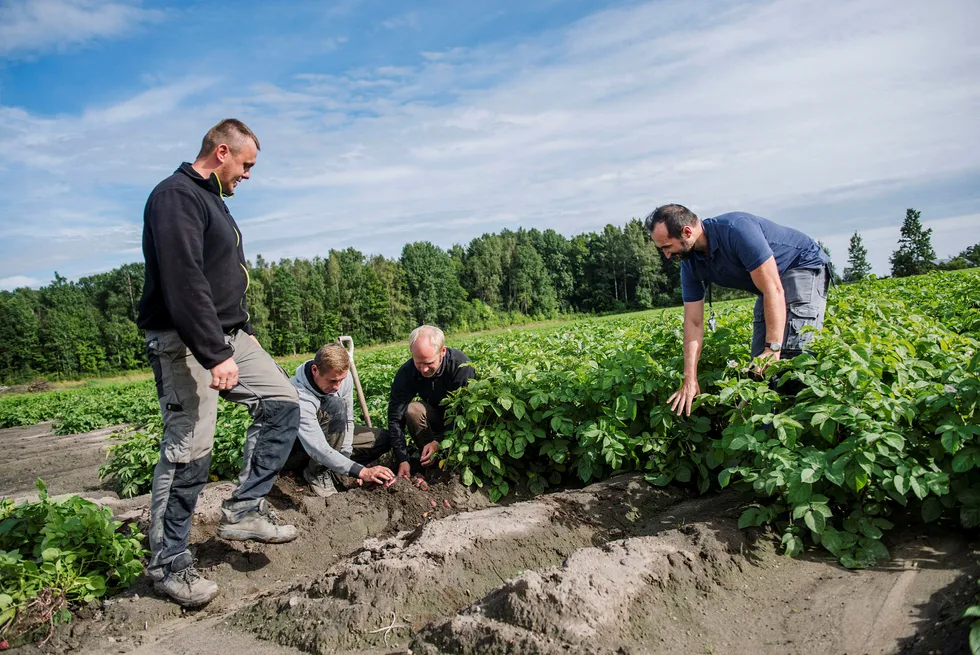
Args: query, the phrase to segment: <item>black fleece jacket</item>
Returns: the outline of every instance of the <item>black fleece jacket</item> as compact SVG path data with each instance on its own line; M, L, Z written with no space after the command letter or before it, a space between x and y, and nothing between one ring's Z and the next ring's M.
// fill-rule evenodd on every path
M458 349L447 348L442 364L438 372L432 378L426 378L420 373L411 359L404 363L397 372L391 386L388 411L388 429L393 453L398 463L409 461L404 432L405 428L405 415L408 405L417 396L433 408L434 414L427 415L427 421L430 429L437 436L444 432L445 410L439 403L450 393L462 387L475 377L475 371L466 355Z
M138 326L145 330L175 330L201 365L208 370L232 356L233 350L223 337L239 328L252 335L245 297L249 279L239 230L222 197L220 183L214 173L206 180L186 162L152 191L145 206L142 245L146 263L144 289L139 308Z

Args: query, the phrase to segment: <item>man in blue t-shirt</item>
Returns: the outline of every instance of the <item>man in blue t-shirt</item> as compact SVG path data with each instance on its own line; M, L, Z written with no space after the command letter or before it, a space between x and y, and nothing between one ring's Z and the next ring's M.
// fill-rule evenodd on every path
M761 359L755 370L760 374L771 361L800 354L812 336L812 332L800 333L804 326L822 327L829 281L829 258L815 241L801 232L745 212L733 212L702 220L683 205L669 204L658 208L646 218L645 225L654 243L668 259L675 255L682 259L681 270L682 297L684 304L684 383L668 400L673 411L690 415L692 402L700 392L697 377L697 366L703 342L704 298L712 283L751 292L759 296L755 306L751 356Z

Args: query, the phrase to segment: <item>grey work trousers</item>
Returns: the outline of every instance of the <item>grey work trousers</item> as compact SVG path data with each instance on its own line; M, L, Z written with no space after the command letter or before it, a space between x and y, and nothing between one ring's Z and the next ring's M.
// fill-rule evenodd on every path
M818 269L791 269L781 276L786 306L786 323L781 343L782 351L781 358L789 358L801 354L815 332L801 332L805 326L811 326L817 330L822 329L825 313L830 278L826 267ZM755 303L751 357L758 357L766 347L766 326L764 308L764 298L760 296Z
M192 518L198 496L208 479L219 397L247 406L253 420L247 431L243 463L238 487L222 506L239 517L255 508L272 487L297 435L300 415L296 391L285 372L257 342L240 329L224 338L234 349L233 358L239 369L239 383L230 390L220 392L210 388L211 373L200 364L174 330L162 331L147 330L146 336L147 352L154 374L164 425L159 462L154 469L149 537L151 559L147 570L152 579L162 577L165 565L186 550Z

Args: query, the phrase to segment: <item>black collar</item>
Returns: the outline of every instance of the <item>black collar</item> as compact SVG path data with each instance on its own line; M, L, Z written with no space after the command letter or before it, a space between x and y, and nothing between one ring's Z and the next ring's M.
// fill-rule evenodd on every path
M304 366L304 372L308 381L312 388L316 390L322 394L326 393L317 385L312 371L313 360L309 360Z
M214 172L207 178L202 177L193 167L190 162L185 162L176 170L185 174L199 186L204 189L220 197L230 197L234 194L228 194L224 193L221 183Z

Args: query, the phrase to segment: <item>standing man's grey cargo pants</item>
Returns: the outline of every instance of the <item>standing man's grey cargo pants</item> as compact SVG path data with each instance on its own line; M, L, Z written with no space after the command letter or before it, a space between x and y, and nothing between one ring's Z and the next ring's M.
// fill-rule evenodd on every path
M830 277L829 268L825 267L818 269L789 269L781 277L786 305L786 323L782 340L782 359L788 359L801 354L810 340L815 336L814 332L803 332L804 328L809 326L818 331L822 328L825 315ZM755 303L754 313L753 337L750 354L754 358L760 355L766 347L766 327L764 307L764 298L760 296Z
M296 391L285 372L248 334L240 330L224 337L234 350L233 358L239 368L239 382L233 389L220 392L210 388L211 373L198 362L176 332L148 330L146 334L147 353L153 370L164 424L160 456L153 478L149 540L152 555L147 571L151 578L163 576L165 565L186 551L192 517L199 493L207 481L215 430L218 396L247 406L254 421L247 431L243 466L238 487L222 507L236 515L243 515L258 506L259 502L271 489L297 435L300 415Z

